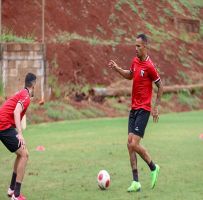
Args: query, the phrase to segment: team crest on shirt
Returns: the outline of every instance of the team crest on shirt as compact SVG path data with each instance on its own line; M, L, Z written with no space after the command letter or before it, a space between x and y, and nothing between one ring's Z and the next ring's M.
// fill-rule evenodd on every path
M145 72L143 71L145 70L141 70L140 72L140 76L142 76L143 77Z

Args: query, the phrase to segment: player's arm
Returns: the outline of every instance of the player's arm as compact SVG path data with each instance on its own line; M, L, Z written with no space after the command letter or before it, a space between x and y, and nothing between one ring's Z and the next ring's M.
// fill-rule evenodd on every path
M18 102L14 111L14 119L16 127L18 134L18 136L17 134L19 141L19 145L18 143L19 147L21 144L24 149L25 143L22 132L21 123L21 112L23 111L23 107L22 107L21 103Z
M129 70L125 70L121 68L112 60L111 59L108 65L109 67L113 69L113 70L117 72L123 77L126 79L131 80L133 77L133 73Z
M163 93L163 86L161 80L159 80L156 82L155 83L157 87L158 88L157 93L155 104L152 112L153 117L153 121L156 122L158 122L159 114L158 110L158 106L159 106L161 101L161 97Z

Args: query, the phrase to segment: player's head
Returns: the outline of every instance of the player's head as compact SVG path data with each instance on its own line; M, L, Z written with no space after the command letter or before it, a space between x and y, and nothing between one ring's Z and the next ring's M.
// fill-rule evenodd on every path
M138 58L143 59L143 56L144 58L147 54L147 50L148 42L147 36L144 34L139 34L136 38L136 54Z
M28 88L30 92L32 97L34 96L34 89L36 82L36 75L32 73L27 73L26 77L25 78L25 88Z

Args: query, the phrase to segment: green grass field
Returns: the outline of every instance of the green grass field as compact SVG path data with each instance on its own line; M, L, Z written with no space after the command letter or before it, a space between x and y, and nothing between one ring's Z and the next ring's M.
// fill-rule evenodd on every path
M131 172L126 144L127 138L127 118L101 119L97 119L74 121L67 121L55 123L29 126L24 133L30 153L30 158L27 169L22 191L28 200L125 200L129 199L166 200L203 200L203 140L199 140L199 134L203 132L203 111L176 114L178 113L162 115L158 124L153 124L151 118L143 141L143 145L148 148L154 160L158 162L161 167L160 175L157 185L154 190L150 189L150 175L149 170L143 160L139 159L138 164L142 189L141 193L127 193L126 190L131 181ZM1 143L0 148L0 200L7 199L6 194L7 188L10 182L13 161L15 156L7 151ZM105 169L111 174L111 184L109 190L103 191L98 189L96 180L97 174L100 169ZM38 152L35 150L38 145L43 145L47 149L43 152Z

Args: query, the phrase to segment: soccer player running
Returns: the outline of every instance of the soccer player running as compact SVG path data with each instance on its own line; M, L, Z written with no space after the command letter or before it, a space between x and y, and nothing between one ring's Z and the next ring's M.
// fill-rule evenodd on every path
M10 186L7 193L8 196L11 197L11 200L25 200L26 198L22 195L20 193L21 186L23 179L28 158L28 152L25 141L23 135L21 125L21 121L30 103L30 98L34 96L34 88L36 84L36 77L33 73L28 73L25 78L25 88L19 91L13 96L6 101L0 108L0 139L10 152L15 152L16 158L14 164L13 172Z
M148 40L146 34L139 34L136 39L136 56L133 60L132 64L129 70L125 70L121 68L112 60L109 63L109 67L120 74L123 77L130 80L133 79L132 96L132 101L131 110L129 114L128 129L128 141L127 145L132 169L133 180L130 186L127 190L129 192L133 192L140 191L141 185L138 178L137 159L137 154L139 154L143 160L147 163L151 171L151 188L154 188L159 174L160 167L152 161L151 157L148 152L140 143L140 142L144 135L145 129L147 125L150 114L151 109L152 89L152 83L154 82L158 88L157 93L155 104L152 110L153 121L158 122L159 117L158 106L159 106L163 89L162 83L159 75L153 63L149 57L147 52L148 44Z

